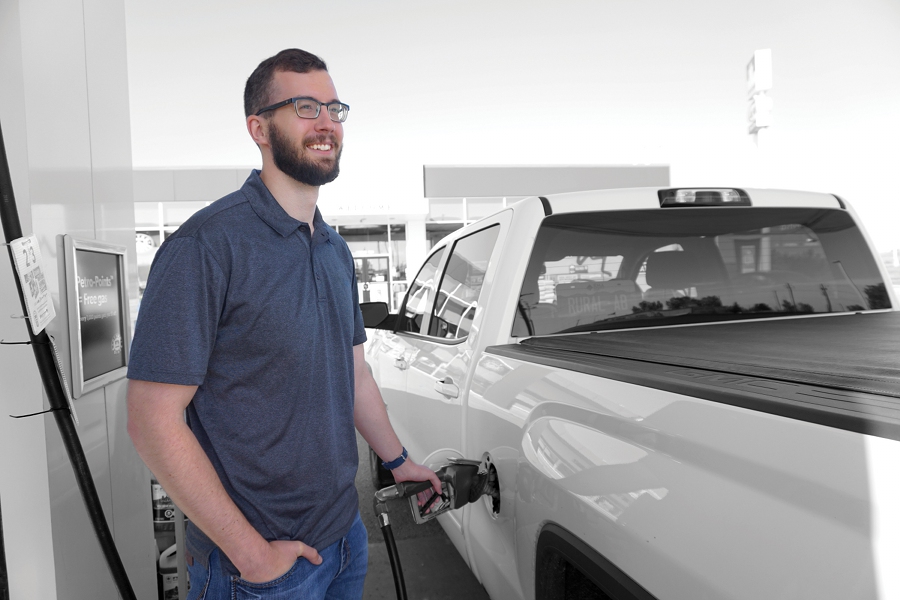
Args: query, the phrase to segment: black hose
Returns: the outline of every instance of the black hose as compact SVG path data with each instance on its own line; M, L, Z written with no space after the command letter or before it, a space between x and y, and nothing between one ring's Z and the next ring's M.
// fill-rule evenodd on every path
M56 367L49 337L45 330L36 335L27 321L27 329L44 388L46 393L88 513L108 566L121 597L125 600L137 600L109 529L95 485L63 391ZM2 132L0 127L0 216L6 244L23 236L16 204ZM26 304L18 277L14 277L23 313L27 313ZM14 275L16 271L13 249L8 246L10 259Z
M398 600L407 600L407 594L398 551L396 546L387 512L386 503L375 500L375 509L376 515L379 521L387 549L390 563L394 580L396 593Z
M390 525L388 524L381 528L388 551L392 572L394 574L395 588L398 600L407 600L407 596L404 578L397 549Z

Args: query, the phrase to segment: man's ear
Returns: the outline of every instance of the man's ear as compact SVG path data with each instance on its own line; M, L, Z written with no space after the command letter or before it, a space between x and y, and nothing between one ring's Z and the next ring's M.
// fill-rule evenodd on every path
M255 115L251 115L247 117L246 123L249 134L255 143L259 146L268 145L267 134L267 127L262 117Z

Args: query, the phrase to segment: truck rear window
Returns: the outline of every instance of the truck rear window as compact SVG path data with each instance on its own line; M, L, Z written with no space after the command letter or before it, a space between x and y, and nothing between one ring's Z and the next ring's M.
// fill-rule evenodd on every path
M848 213L837 209L705 207L674 210L601 212L553 215L545 219L536 239L521 290L512 335L525 336L634 327L778 317L801 314L850 312L892 308L885 283L863 236Z

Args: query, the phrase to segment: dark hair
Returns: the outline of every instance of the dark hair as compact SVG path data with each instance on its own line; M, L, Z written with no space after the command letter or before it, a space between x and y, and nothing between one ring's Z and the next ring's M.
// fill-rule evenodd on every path
M327 71L326 63L317 56L300 49L286 49L260 63L247 80L244 93L244 104L245 116L250 116L262 108L282 99L272 100L270 96L274 73L283 71L305 73L318 70Z

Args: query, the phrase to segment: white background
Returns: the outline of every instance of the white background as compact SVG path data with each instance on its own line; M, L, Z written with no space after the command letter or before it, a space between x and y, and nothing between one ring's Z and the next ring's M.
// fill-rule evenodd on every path
M351 105L341 177L321 191L323 205L399 204L422 197L422 165L670 164L673 185L729 185L806 189L840 194L856 207L881 251L900 246L896 193L900 131L900 3L896 0L704 0L418 1L399 0L279 1L126 0L128 60L134 166L139 167L205 167L259 165L259 154L243 128L242 95L246 77L260 61L285 47L299 47L320 55L327 62L341 99ZM746 66L756 49L772 49L774 116L768 147L757 149L747 131Z

